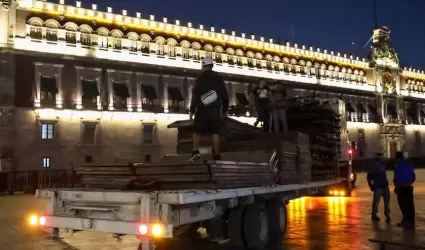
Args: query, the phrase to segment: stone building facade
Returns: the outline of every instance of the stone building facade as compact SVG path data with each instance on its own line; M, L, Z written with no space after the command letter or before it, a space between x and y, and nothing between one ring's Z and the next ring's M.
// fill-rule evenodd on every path
M153 15L146 17L137 12L134 17L124 10L119 14L114 14L111 8L101 12L95 4L88 8L77 1L75 5L68 5L62 0L57 3L31 0L0 0L0 136L1 170L20 170L68 169L84 162L110 163L120 161L155 161L165 155L176 151L176 132L166 127L175 120L186 119L192 88L200 67L200 60L207 55L216 61L215 70L223 75L227 83L231 104L235 110L244 110L235 115L244 122L254 122L249 111L245 109L249 83L261 78L284 82L291 97L312 96L342 99L345 103L346 132L349 136L345 148L356 146L355 158L370 158L377 150L390 157L398 150L403 150L410 156L425 156L425 150L421 146L425 137L425 74L421 71L399 67L398 57L391 45L388 28L383 27L374 31L371 55L367 60L327 50L289 43L282 45L253 36L192 25L183 25L178 21L171 23L165 18L159 22Z

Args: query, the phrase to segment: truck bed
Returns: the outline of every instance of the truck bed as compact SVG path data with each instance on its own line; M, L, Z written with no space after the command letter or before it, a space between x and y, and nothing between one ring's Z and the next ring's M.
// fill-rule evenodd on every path
M295 191L312 188L320 188L340 183L344 180L341 178L337 178L332 180L310 182L303 184L276 185L261 187L240 188L232 189L211 189L189 190L134 191L129 191L106 189L88 189L84 188L62 189L49 189L37 190L36 195L37 198L52 198L56 195L60 200L75 201L81 201L101 203L106 202L129 203L139 203L142 196L147 194L156 196L158 204L179 205L190 204L211 201L228 199L253 195L260 195Z

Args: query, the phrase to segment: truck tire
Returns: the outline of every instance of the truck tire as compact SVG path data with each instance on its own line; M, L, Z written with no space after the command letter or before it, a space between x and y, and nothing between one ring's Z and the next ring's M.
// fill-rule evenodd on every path
M243 231L244 213L245 207L239 207L230 210L228 216L227 229L227 233L229 240L229 242L231 245L241 249L245 249L244 235Z
M272 199L267 202L266 207L268 217L269 221L269 230L270 240L274 241L278 241L282 240L287 228L287 214L286 205L279 199Z
M263 205L254 204L247 206L244 216L244 221L243 226L244 237L247 249L261 250L265 249L268 244L269 240L269 226L267 212L266 208Z
M213 219L206 221L205 224L206 231L209 237L214 238L220 238L224 236L225 234L225 224L222 216L220 216Z

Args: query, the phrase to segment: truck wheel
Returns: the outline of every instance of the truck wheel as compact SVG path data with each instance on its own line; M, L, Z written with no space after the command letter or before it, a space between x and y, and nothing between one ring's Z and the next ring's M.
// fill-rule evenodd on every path
M228 216L227 230L227 234L229 238L229 243L233 246L243 249L244 249L245 246L244 241L243 224L244 212L245 208L243 207L239 207L230 210Z
M269 226L267 212L266 208L264 206L256 204L248 206L245 212L244 217L243 229L245 242L248 249L252 249L259 250L265 249L269 241Z
M225 224L224 224L222 216L220 216L206 222L205 225L206 231L209 237L214 238L219 238L224 236L225 228Z
M286 232L287 226L287 213L285 204L280 200L278 199L272 199L267 202L267 204L266 208L269 221L269 231L270 239L274 241L280 241L283 237Z
M199 223L193 223L189 225L188 224L184 231L181 235L182 237L187 238L194 240L196 240L200 238L200 235L198 231L199 227Z

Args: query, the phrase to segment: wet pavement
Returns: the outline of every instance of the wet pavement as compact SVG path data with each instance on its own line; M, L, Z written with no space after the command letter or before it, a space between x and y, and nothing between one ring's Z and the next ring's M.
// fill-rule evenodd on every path
M368 242L368 239L374 238L412 243L416 242L425 244L425 170L417 170L417 181L415 188L415 201L417 221L417 227L416 232L405 232L394 225L402 218L393 192L390 200L393 220L390 224L383 221L376 223L371 223L370 216L371 194L366 183L364 174L359 174L357 188L351 198L333 197L308 197L295 200L288 204L288 231L282 245L275 248L281 250L307 250L334 249L343 250L347 249L366 250L379 248ZM138 242L134 237L125 237L121 244L116 242L109 234L84 232L73 235L67 234L62 234L63 240L55 241L44 239L42 235L29 229L24 219L32 212L43 211L44 201L35 199L31 196L21 195L0 197L0 250L27 250L31 249L48 250L136 250ZM222 246L204 241L200 243L191 242L189 247L185 244L177 243L165 249L172 250L209 249L214 250L233 249L225 245ZM383 205L381 201L380 213L383 220ZM406 249L404 248L386 248L390 249ZM388 178L392 180L391 172Z

